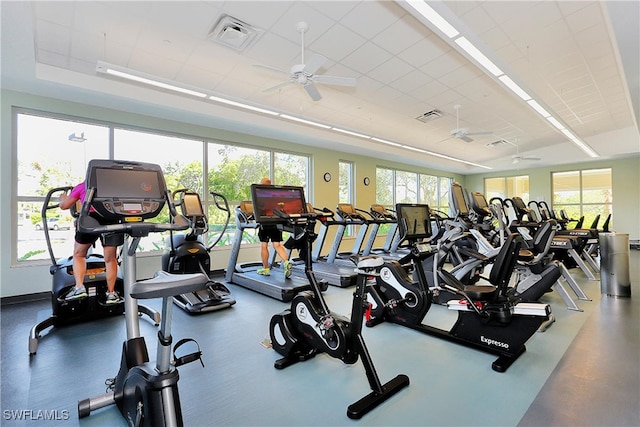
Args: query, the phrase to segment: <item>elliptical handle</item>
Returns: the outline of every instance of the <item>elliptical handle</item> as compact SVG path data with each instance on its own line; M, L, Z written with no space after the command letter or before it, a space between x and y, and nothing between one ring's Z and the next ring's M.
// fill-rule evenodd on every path
M42 206L41 213L41 218L45 235L45 239L47 243L48 252L53 266L57 264L51 243L50 235L47 220L47 210L52 209L59 208L60 204L59 202L55 204L49 204L54 194L59 193L66 193L74 188L73 186L63 186L50 189L46 196Z

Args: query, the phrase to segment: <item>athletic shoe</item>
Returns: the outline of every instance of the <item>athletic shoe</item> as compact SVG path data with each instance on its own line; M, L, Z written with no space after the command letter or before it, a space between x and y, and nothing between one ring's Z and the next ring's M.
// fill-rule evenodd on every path
M75 287L70 291L69 291L65 297L65 300L72 300L84 298L88 296L86 290L87 289L83 286L79 287Z
M106 304L110 305L119 303L121 300L120 296L115 291L113 292L107 292L106 295Z
M270 268L262 268L257 270L257 274L266 276L270 276Z
M290 277L292 273L292 262L290 261L285 261L284 266L284 274L285 278L290 278Z

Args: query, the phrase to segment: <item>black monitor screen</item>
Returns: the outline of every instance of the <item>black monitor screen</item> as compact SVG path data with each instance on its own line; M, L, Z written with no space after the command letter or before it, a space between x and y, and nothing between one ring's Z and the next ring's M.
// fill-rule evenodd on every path
M92 206L105 218L118 221L122 220L145 219L157 216L162 209L166 201L166 185L161 167L155 164L139 162L94 159L89 162L86 178L86 185L95 191L91 200Z
M453 196L454 209L458 212L459 215L468 215L469 212L464 195L463 187L456 183L453 183L451 187L452 196Z
M303 187L291 186L278 186L254 184L251 186L252 198L255 218L257 223L272 222L282 222L282 219L275 215L273 211L275 209L282 211L290 215L298 215L307 213L307 205L305 199Z
M128 169L97 168L95 171L95 181L93 185L96 189L96 197L101 198L105 198L124 199L128 198L143 199L162 199L164 190L159 174L155 171Z
M428 205L424 204L396 204L396 212L398 219L398 224L400 235L409 240L416 240L428 238L432 235L430 215L430 210Z
M182 206L183 214L188 217L199 216L204 216L200 199L198 194L194 193L186 193L183 195Z

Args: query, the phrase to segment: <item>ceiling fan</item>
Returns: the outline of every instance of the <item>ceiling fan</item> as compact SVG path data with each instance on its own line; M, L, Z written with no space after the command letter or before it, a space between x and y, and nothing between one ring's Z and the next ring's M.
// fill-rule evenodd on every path
M511 144L515 146L516 148L516 154L512 156L512 164L517 164L521 162L522 161L537 161L541 160L541 158L536 156L525 156L519 155L519 147L516 143L508 142Z
M488 135L494 133L490 131L471 132L466 128L461 128L459 124L459 111L461 106L457 104L453 107L456 111L456 128L450 131L451 136L466 142L471 142L474 140L469 136L482 135Z
M512 164L517 164L521 162L522 161L537 161L542 159L540 157L532 156L523 156L515 155L513 156L512 157Z
M314 102L320 100L322 97L314 83L344 86L356 86L356 79L351 77L332 76L320 74L315 74L317 70L321 68L327 60L327 58L318 54L311 56L307 62L305 62L304 49L304 35L308 29L308 24L305 22L298 22L297 26L297 30L301 35L301 64L296 64L292 66L289 72L284 71L273 67L256 64L254 66L284 74L289 76L289 80L272 87L265 89L264 92L270 92L292 84L300 84L311 98Z

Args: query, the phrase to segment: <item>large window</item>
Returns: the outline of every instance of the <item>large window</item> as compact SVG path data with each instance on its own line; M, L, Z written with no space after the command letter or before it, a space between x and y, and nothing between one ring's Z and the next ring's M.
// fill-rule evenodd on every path
M13 260L24 261L48 259L42 222L41 212L44 199L49 190L56 187L73 186L84 180L88 160L94 158L109 158L109 127L86 123L76 120L65 120L18 113L15 117L17 142L17 243L14 247ZM54 253L57 257L68 256L73 253L73 239L74 233L73 220L69 212L51 208L46 214L48 219L56 218L55 227L49 232ZM58 200L52 200L50 205L56 204Z
M354 196L353 195L353 178L354 174L353 167L353 163L344 161L339 161L339 203L353 203Z
M339 187L339 203L353 203L354 197L353 181L354 179L354 167L353 163L345 161L339 161L339 179L338 183ZM345 228L344 236L353 236L355 233L354 226L350 225Z
M485 178L484 182L485 190L485 195L488 201L489 199L496 197L503 199L519 196L527 203L530 197L529 188L529 176L513 176L511 177L507 177Z
M601 224L612 211L612 187L611 168L598 169L552 173L553 200L552 207L556 212L563 210L570 219L578 219L584 216L583 226L587 228L591 226L598 215L600 215Z
M112 152L115 159L141 161L159 164L163 169L168 188L174 190L185 188L199 193L208 214L210 226L209 241L217 237L226 219L226 212L217 208L211 191L222 195L228 200L231 211L230 226L219 245L230 244L234 230L233 210L239 201L250 199L250 184L259 182L262 177L270 177L274 184L308 186L310 157L288 153L252 149L226 144L220 141L208 141L186 135L169 134L121 127L114 124L96 123L74 118L51 115L46 116L24 111L15 111L18 169L17 170L16 224L18 240L12 260L20 262L49 259L41 223L41 210L45 195L53 187L74 185L83 181L89 160L96 158L109 159ZM73 223L69 213L53 209L47 212L47 217L56 218L59 226L50 233L55 254L59 257L71 255L73 247ZM164 251L164 235L154 234L141 241L139 248L145 251ZM157 220L166 220L169 212L165 209Z
M378 167L376 170L376 203L381 204L393 209L396 203L426 203L433 209L448 212L448 194L451 182L451 178L447 177L438 177L429 175Z

